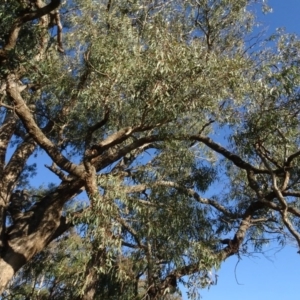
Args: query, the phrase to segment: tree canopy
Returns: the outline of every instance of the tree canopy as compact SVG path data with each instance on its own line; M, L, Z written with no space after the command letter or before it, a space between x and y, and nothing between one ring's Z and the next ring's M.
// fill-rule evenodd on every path
M299 132L300 116L299 85L300 42L297 36L280 31L267 38L257 29L256 8L269 9L264 0L76 0L70 1L12 0L0 2L0 292L3 299L180 299L175 292L179 282L186 283L191 297L196 297L194 290L217 283L210 273L231 255L245 255L254 249L262 252L264 245L276 241L282 245L293 238L300 249L300 147ZM34 178L42 166L58 178L53 182L45 177L45 187L35 186ZM44 165L45 156L51 159L52 165Z

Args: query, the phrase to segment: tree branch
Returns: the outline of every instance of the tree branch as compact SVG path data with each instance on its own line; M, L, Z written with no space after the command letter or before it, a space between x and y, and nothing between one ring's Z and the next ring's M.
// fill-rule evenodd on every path
M277 183L277 179L269 164L263 156L260 156L262 160L265 165L269 170L272 176L273 188L274 191L278 199L282 206L280 210L283 222L289 231L294 237L296 240L298 244L299 250L300 248L300 235L294 227L289 219L288 214L288 208L289 208L287 203L281 192L281 191L278 187Z
M142 249L147 250L147 246L141 243L140 238L139 240L138 234L126 221L121 218L117 218L116 220L132 235L135 241L141 250Z
M228 246L221 250L215 253L222 260L224 260L238 252L241 245L246 235L247 231L252 225L251 221L252 217L256 212L258 210L264 207L263 204L257 201L250 204L250 205L243 215L243 217L239 227L233 239L228 241ZM191 264L177 269L173 271L169 274L175 276L176 278L180 278L184 276L193 274L198 272L202 269L198 262L194 264Z
M71 180L72 179L68 178L66 174L61 171L61 170L57 168L56 164L53 162L51 166L47 165L44 166L47 168L56 175L63 181L65 181L70 182Z
M11 139L16 128L16 122L17 120L15 115L13 112L6 110L6 115L1 127L0 128L0 173L2 173L4 169L5 163L6 150L10 140Z
M115 149L113 148L107 153L101 155L92 159L92 162L95 166L97 171L102 169L106 167L115 162L127 154L136 149L144 145L154 143L152 142L157 142L166 140L169 138L156 135L151 135L153 136L149 136L143 137L134 141L130 144L119 149Z
M47 153L59 167L71 174L81 177L83 176L83 169L79 166L71 162L66 158L62 155L55 145L49 140L35 122L31 113L29 109L25 103L19 91L17 82L14 74L9 74L7 82L7 93L12 100L15 106L15 111L20 118L28 132L33 138Z
M183 186L171 181L158 181L153 184L154 185L149 186L145 185L144 184L130 187L128 189L126 192L131 193L137 192L141 192L149 188L156 186L160 186L171 187L183 192L189 196L194 198L197 202L204 204L209 205L221 212L228 217L234 219L242 216L232 213L223 206L216 201L211 199L203 198L194 190Z
M27 161L30 156L36 148L36 144L32 138L28 137L19 145L13 154L3 171L1 181L1 188L5 193L10 194L14 188L17 180L22 172Z
M158 123L156 124L147 126L143 126L143 125L131 127L132 126L126 127L125 127L116 132L112 134L103 141L96 145L93 145L91 149L91 153L90 157L93 158L100 155L101 154L106 150L120 144L125 141L130 137L131 137L133 133L139 132L143 132L160 126L163 123Z
M31 12L28 12L24 14L18 18L17 19L13 25L9 35L7 44L3 47L4 51L8 51L13 49L15 47L18 37L21 28L23 24L29 21L42 17L47 14L59 7L61 1L59 0L52 0L49 4L43 7ZM2 53L0 51L0 57Z
M193 135L188 138L191 140L195 140L203 143L216 152L220 154L226 158L231 161L238 167L245 170L251 170L256 174L269 174L269 171L267 170L257 168L246 162L237 155L229 151L220 145L216 143L211 139L208 137L203 136L199 135Z
M290 167L293 160L299 156L300 156L300 150L294 153L288 157L285 163L285 166Z

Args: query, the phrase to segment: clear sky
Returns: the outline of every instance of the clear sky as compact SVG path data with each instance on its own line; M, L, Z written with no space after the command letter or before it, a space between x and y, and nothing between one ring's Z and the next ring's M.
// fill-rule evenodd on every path
M249 258L243 256L237 266L238 257L232 257L223 263L220 270L217 272L218 276L218 284L207 290L200 291L203 300L260 300L300 300L300 294L299 290L300 284L300 254L296 254L298 249L291 244L280 251L276 253L276 249L267 249L268 258L259 255ZM285 27L286 32L300 34L300 0L269 0L268 3L273 9L273 13L266 15L260 15L259 19L268 30L269 34L273 33L278 27ZM188 299L184 294L184 299Z

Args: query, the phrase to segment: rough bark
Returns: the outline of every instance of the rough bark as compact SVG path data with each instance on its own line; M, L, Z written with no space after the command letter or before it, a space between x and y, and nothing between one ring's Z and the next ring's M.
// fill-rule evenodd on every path
M9 259L8 261L3 258L0 258L0 268L1 272L0 281L0 293L2 294L5 288L8 284L14 275L15 273L15 271L12 265L12 263ZM11 257L14 261L13 254L14 253L10 253L10 259Z
M41 202L25 213L20 216L13 225L7 228L5 236L4 245L2 249L1 264L0 272L1 284L0 294L2 293L8 283L19 269L35 255L45 248L50 242L68 229L69 225L61 215L63 204L77 194L83 184L83 182L79 180L68 183L63 183L58 187L56 191L44 197Z

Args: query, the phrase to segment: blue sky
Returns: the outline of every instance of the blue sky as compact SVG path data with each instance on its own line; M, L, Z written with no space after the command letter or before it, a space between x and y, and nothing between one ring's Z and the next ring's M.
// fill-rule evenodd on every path
M203 300L218 300L222 299L239 300L300 300L299 288L300 272L300 256L297 252L297 249L292 243L281 250L278 248L266 248L268 257L264 257L260 255L248 258L243 256L238 264L238 257L232 257L225 261L218 272L218 285L210 287L210 290L204 290L200 291ZM269 0L268 3L273 9L273 13L266 15L260 15L259 19L262 24L267 30L268 34L274 33L277 27L285 27L286 32L300 34L300 0ZM185 295L183 299L188 299Z

